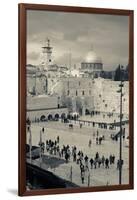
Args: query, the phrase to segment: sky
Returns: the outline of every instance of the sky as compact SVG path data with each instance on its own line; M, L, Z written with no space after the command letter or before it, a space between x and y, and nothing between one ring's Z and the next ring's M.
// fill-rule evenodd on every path
M81 62L83 61L87 54L91 49L102 59L104 70L114 70L119 64L126 65L128 64L129 31L129 21L128 16L113 15L95 14L72 13L44 11L34 10L28 10L27 13L27 64L31 64L38 65L41 63L42 51L42 46L44 45L46 38L50 39L53 50L52 56L55 63L59 65L68 65L70 60L70 51L71 53L71 65L77 64L75 65L79 67Z

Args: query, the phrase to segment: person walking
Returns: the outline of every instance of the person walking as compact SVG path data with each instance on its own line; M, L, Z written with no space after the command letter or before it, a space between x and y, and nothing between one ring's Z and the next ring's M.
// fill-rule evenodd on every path
M85 171L84 166L81 162L80 166L81 174L81 179L83 185L84 183L85 175Z
M84 184L85 174L84 170L83 172L82 170L81 177L82 184Z
M97 152L96 152L95 158L97 161L99 157L99 153Z
M91 158L89 162L90 162L91 168L92 170L93 168L94 160Z
M102 161L99 157L98 162L98 168L100 168L100 166L102 162Z
M111 159L113 159L111 154L110 154L109 158L110 166L113 162L113 160Z
M89 141L89 144L88 145L90 149L92 143L91 138Z
M57 143L59 143L60 139L58 135L57 138Z
M88 156L86 155L84 159L85 161L85 169L88 170L89 170L88 163Z
M102 164L104 167L105 162L105 158L103 154L102 159Z
M96 137L96 143L98 146L98 137Z
M106 158L105 163L105 167L106 169L109 168L109 160L110 159Z
M65 156L66 163L68 163L69 157L68 153L66 151Z
M98 160L94 159L94 169L96 169L97 165L97 161Z
M115 155L113 153L112 158L112 163L115 164Z

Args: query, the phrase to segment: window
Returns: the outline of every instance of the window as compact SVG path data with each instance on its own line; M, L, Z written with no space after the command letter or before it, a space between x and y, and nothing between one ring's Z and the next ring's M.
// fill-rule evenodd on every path
M82 91L82 95L84 96L84 91Z
M78 94L77 89L76 91L76 97Z
M69 97L70 92L68 89L67 94Z

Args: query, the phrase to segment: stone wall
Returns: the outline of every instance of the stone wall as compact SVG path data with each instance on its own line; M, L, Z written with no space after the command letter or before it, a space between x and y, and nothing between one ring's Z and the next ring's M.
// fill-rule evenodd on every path
M27 110L27 117L28 119L28 116L31 121L35 121L40 120L43 115L45 118L45 119L49 119L49 116L52 116L52 119L55 119L56 115L58 115L59 119L63 113L63 116L65 113L66 117L68 113L68 109L66 108L55 108L53 109L35 109Z
M27 110L38 109L42 109L57 108L58 106L58 98L56 96L52 97L44 95L42 97L42 95L40 96L33 96L35 97L28 96L27 99Z

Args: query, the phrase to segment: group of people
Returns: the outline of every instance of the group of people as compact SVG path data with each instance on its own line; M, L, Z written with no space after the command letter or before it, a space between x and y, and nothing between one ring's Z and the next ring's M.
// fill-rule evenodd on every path
M61 156L60 153L61 155L60 151L59 142L60 139L58 135L57 137L58 138L54 141L50 139L51 140L46 140L46 151L50 153L48 154L51 154L52 156L52 154Z
M87 155L84 157L81 156L82 159L79 160L80 167L81 177L82 184L84 184L85 176L85 172L88 171L89 171L89 165L90 163L90 168L92 169L96 169L101 167L101 165L105 168L107 169L111 166L109 165L115 164L115 157L114 153L113 156L111 153L109 157L105 158L104 155L102 156L101 157L97 151L94 158L90 158L90 160Z
M103 140L105 140L105 136L104 135L100 135L99 137L99 132L97 129L97 133L93 132L93 139L97 140L96 141L96 145L99 145L97 144L101 145ZM92 142L91 138L89 141L89 145L87 146L91 147Z
M61 117L61 122L66 123L71 123L72 125L72 121L70 120L79 121L79 127L82 128L84 124L88 123L88 125L92 124L92 127L96 127L94 126L98 125L98 128L105 129L116 129L116 127L115 122L116 124L115 120L114 123L108 125L107 123L101 122L97 122L93 121L91 122L83 120L79 120L79 119L77 116L76 118L74 117L69 118L71 117L63 117L62 119ZM103 118L105 118L105 114L103 114Z
M41 144L41 145L44 149L43 148L43 153L45 148L46 148L46 150L49 154L59 156L60 158L64 158L67 164L72 158L72 161L79 165L80 169L80 173L82 184L84 184L86 170L88 173L90 169L96 169L102 167L106 169L109 169L111 165L114 165L115 163L115 156L114 154L110 154L109 157L105 157L103 154L102 156L98 153L100 152L96 152L95 156L89 158L88 155L84 154L84 152L80 150L77 149L76 145L75 145L71 147L68 145L63 145L61 148L60 145L60 139L58 135L55 141L50 140L46 140L46 144L45 145ZM117 161L117 169L119 168L120 162ZM92 142L92 141L90 139L89 144L90 146Z

